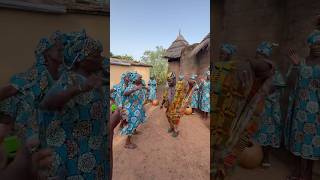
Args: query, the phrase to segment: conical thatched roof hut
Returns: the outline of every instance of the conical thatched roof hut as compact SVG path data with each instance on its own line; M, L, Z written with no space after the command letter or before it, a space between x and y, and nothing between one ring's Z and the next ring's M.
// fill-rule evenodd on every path
M192 52L192 55L196 55L194 56L198 55L201 51L206 51L210 49L210 33L208 33L208 35L196 46Z
M165 58L167 58L169 62L172 61L179 59L181 57L181 53L183 49L184 48L189 45L189 44L181 34L180 32L178 36L176 39L166 51L164 57Z

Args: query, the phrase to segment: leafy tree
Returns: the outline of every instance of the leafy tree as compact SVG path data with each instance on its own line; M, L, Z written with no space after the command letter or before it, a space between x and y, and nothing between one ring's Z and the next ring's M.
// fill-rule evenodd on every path
M167 60L163 58L165 51L165 49L161 46L157 46L155 50L149 50L145 51L143 56L141 57L141 61L145 63L153 66L153 68L151 70L151 76L157 77L156 78L158 83L160 84L164 84L166 81L167 72L168 68L168 64Z
M124 54L126 55L116 55L112 54L111 57L124 60L133 61L134 61L134 58L130 55Z

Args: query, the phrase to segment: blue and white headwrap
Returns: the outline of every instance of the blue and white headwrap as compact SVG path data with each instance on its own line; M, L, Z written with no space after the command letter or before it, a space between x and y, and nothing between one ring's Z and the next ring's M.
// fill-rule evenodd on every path
M205 75L208 76L210 76L210 71L206 71Z
M192 74L190 79L192 80L196 80L197 75L193 74Z
M59 31L55 31L50 37L51 38L41 38L37 46L35 51L36 61L36 65L43 65L45 64L44 53L44 52L52 47L58 42L59 42L63 43L64 39L64 34Z
M180 81L184 79L184 75L182 73L181 75L180 73L179 78Z
M235 53L236 53L236 47L234 45L228 44L223 44L221 47L221 49L227 53L227 54L232 55Z
M320 32L319 30L315 30L308 36L307 41L308 45L310 46L315 44L320 41Z
M257 52L266 56L269 57L271 56L273 47L275 46L279 46L276 44L264 41L258 46L258 47L256 51Z
M129 79L129 83L134 83L137 78L137 74L139 74L135 71L131 71L127 72L127 75Z
M66 39L68 39L66 43L64 54L65 58L65 63L69 69L72 68L75 63L78 62L85 60L86 58L87 57L97 52L101 52L103 51L103 47L101 43L99 41L95 40L87 35L85 31L83 30L82 32L78 33L69 33Z

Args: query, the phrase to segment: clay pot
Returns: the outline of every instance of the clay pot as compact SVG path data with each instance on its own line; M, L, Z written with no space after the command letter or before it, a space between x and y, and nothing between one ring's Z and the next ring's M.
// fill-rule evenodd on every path
M253 143L251 143L251 145L244 150L239 156L239 165L244 168L248 169L252 169L256 168L260 166L263 159L263 151L261 146L257 144Z
M159 105L159 101L156 99L152 101L152 105L154 106L158 106Z
M192 108L188 107L187 109L186 107L185 114L187 115L191 115L192 113Z

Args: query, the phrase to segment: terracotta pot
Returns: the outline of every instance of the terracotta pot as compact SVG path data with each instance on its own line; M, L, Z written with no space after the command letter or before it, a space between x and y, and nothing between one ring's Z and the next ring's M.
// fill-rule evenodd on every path
M191 115L192 113L192 108L188 107L187 109L186 107L185 114L187 115Z
M239 165L244 168L248 169L252 169L256 168L260 166L263 159L263 151L261 146L257 144L253 143L251 143L251 145L244 150L239 156Z
M152 101L152 105L154 106L158 106L159 105L159 101L156 99Z

